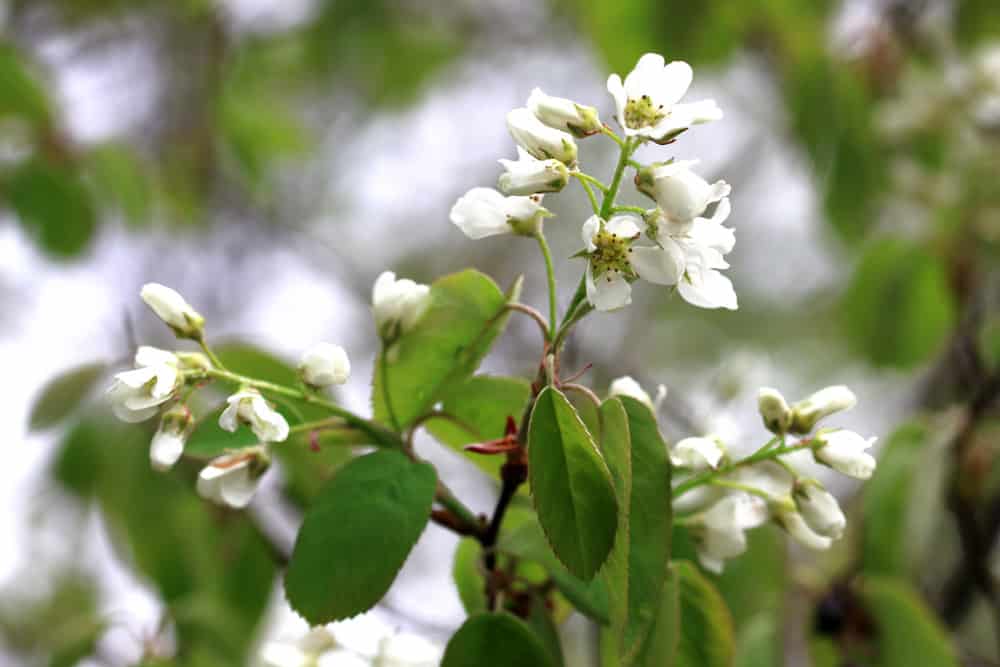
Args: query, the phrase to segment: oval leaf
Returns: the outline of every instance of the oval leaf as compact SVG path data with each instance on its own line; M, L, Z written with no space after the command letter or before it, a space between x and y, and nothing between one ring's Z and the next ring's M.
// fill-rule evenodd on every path
M475 370L505 325L509 314L506 308L508 301L517 297L504 295L490 278L476 271L467 270L438 279L431 285L429 306L415 326L392 345L387 354L378 356L373 386L373 401L376 417L385 423L390 421L384 386L386 380L392 411L401 427L408 425L429 410L450 387L467 379ZM520 291L518 282L511 291Z
M485 592L485 578L482 573L481 557L482 548L478 541L472 538L462 538L458 543L453 560L452 575L463 607L469 616L487 611L487 600Z
M386 592L427 523L436 485L436 475L432 465L412 462L396 450L382 450L356 459L345 465L326 486L307 513L297 539L285 580L285 590L291 606L311 624L316 625L350 617L367 610L379 601Z
M531 629L520 620L506 613L493 614L481 614L469 618L448 643L441 667L482 667L486 665L493 667L554 667L549 653Z
M75 368L58 376L47 383L33 405L28 424L32 430L40 430L53 426L70 415L89 394L98 380L103 376L106 366L102 363L94 363Z
M672 564L672 570L677 579L681 622L680 635L674 667L728 667L733 664L735 653L734 629L731 615L723 599L712 583L689 561L677 561Z
M864 581L861 592L870 612L876 621L878 632L877 641L878 666L883 667L908 667L915 664L924 667L958 667L959 663L956 652L945 629L923 602L918 594L903 580L888 578L869 578Z
M574 575L588 580L593 577L606 559L613 545L617 526L617 504L609 470L588 431L565 396L556 389L547 386L537 398L530 421L528 446L530 483L540 523L556 555Z

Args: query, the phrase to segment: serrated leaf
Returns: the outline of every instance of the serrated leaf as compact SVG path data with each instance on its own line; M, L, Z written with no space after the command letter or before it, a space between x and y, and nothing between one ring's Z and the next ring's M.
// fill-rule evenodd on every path
M453 560L452 575L463 607L468 615L485 612L487 608L487 601L485 593L485 578L482 572L482 548L477 540L470 538L461 538L458 543Z
M35 401L29 417L29 427L33 430L41 430L55 425L73 413L91 392L97 382L104 374L107 366L103 363L93 363L78 367L63 373L49 381L42 389L40 395Z
M348 618L367 610L379 601L386 592L427 523L436 487L436 472L430 464L412 462L398 451L380 450L347 463L327 485L306 514L296 542L285 580L285 591L291 607L313 625Z
M958 667L959 663L956 651L945 629L909 584L902 580L881 577L864 579L861 594L877 625L877 660L875 664L879 667L909 667L913 665L924 667Z
M440 278L431 285L429 306L414 327L394 342L388 353L377 358L373 386L373 401L376 418L388 424L390 419L383 387L383 363L387 377L392 410L400 427L405 427L424 414L453 387L466 381L475 370L505 326L509 315L505 305L517 295L505 296L490 278L473 269Z
M710 580L688 561L675 561L671 567L677 578L681 619L679 640L674 667L728 667L732 665L735 653L735 639L732 619L723 599Z
M528 447L530 483L539 521L556 555L574 575L586 580L591 579L605 561L612 547L617 527L617 504L609 470L591 436L570 403L559 390L550 386L543 389L537 398L529 424Z
M442 662L442 667L482 667L487 664L491 667L556 667L541 641L525 623L515 617L505 613L491 614L479 614L468 619L448 643Z
M463 451L464 445L496 439L504 435L506 418L512 415L518 422L530 397L530 383L520 378L515 378L479 375L454 386L442 397L441 410L457 418L463 425L438 417L424 423L425 428L442 443L467 457L494 479L499 478L499 469L504 461L504 456L487 456Z

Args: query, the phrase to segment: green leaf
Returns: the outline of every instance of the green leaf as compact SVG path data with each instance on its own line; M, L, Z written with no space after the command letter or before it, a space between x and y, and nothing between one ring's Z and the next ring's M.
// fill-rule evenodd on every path
M485 593L485 578L482 573L482 548L478 541L472 538L461 538L458 543L453 560L452 576L465 612L470 615L487 611L487 601Z
M911 423L903 426L894 432L880 452L878 466L872 478L865 486L863 492L863 510L862 567L867 574L907 576L915 564L910 516L912 511L915 475L919 474L927 436L926 430L921 424Z
M144 166L127 147L115 145L107 145L92 152L89 156L89 166L101 194L115 205L130 225L137 228L149 222L152 194L148 175Z
M609 623L608 603L609 595L604 579L596 577L589 582L581 580L569 572L566 567L554 556L535 514L529 514L518 525L506 529L498 544L499 550L521 559L537 563L544 568L557 588L576 609L599 623Z
M531 609L526 621L546 650L550 659L550 664L554 667L562 667L565 663L558 629L552 614L542 598L535 596L531 600Z
M630 397L621 397L621 402L627 415L630 446L631 483L628 516L628 615L623 628L622 641L623 656L633 656L648 634L661 603L661 595L670 556L672 523L671 474L666 445L660 435L655 417L647 406Z
M676 561L671 565L678 579L681 626L675 667L727 667L733 664L735 652L735 643L732 619L723 599L712 583L689 561Z
M97 382L104 374L107 366L103 363L92 363L72 369L50 380L43 388L40 395L34 403L29 419L29 427L33 430L41 430L55 425L73 413L88 396Z
M462 449L469 444L491 440L503 437L508 415L519 421L530 396L530 383L520 378L514 378L479 375L454 386L442 398L441 410L461 420L462 426L448 419L434 418L425 422L425 428L437 439L450 448L465 455L494 479L499 478L499 469L505 458L501 456L487 456L466 452Z
M901 239L885 239L867 247L844 298L843 310L848 341L872 362L878 365L908 368L927 360L938 351L955 323L956 309L945 271L938 259L919 246Z
M780 650L782 638L779 629L779 623L770 612L755 615L743 624L743 628L738 632L735 667L780 667L783 663Z
M920 597L908 584L901 580L877 577L864 579L861 594L877 624L877 667L909 667L913 665L924 667L958 667L959 663L955 648L951 642L947 631L923 602Z
M617 526L617 504L609 470L588 431L565 396L558 390L550 386L543 389L537 398L529 424L528 449L530 482L539 521L556 555L575 576L590 580L605 561L613 545Z
M81 253L89 243L95 231L97 220L91 195L74 171L66 166L56 165L33 159L19 165L9 176L4 188L6 196L25 229L29 231L44 250L57 257L68 257Z
M480 614L468 619L447 644L441 667L482 667L487 664L491 667L555 667L548 652L534 632L522 621L506 613Z
M313 625L351 617L370 608L384 595L427 523L436 487L436 474L432 465L412 462L396 450L382 450L356 459L345 465L323 490L306 515L296 542L285 580L285 589L290 605Z
M429 307L415 326L394 342L386 355L378 355L373 386L373 400L376 418L389 424L389 412L386 408L382 366L385 364L392 410L402 428L424 414L456 385L464 383L477 367L505 326L509 315L505 307L509 300L516 300L520 282L516 284L510 296L505 296L490 278L472 269L438 279L431 286Z
M0 117L19 116L38 124L47 123L50 117L49 103L44 88L26 68L21 57L15 48L8 44L0 44Z
M668 567L664 584L661 590L654 621L647 638L640 646L637 656L631 661L623 664L634 664L638 667L666 667L675 665L681 634L681 607L678 574Z

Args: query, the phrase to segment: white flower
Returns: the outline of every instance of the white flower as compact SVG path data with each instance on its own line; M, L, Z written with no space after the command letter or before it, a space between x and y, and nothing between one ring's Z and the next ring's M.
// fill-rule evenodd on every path
M268 465L262 451L253 448L237 453L220 456L213 460L200 472L196 487L199 495L210 501L236 509L244 508L249 504Z
M865 451L873 445L877 438L873 437L867 439L852 431L842 429L833 431L821 432L815 437L818 444L813 450L813 455L816 461L835 469L843 474L862 480L870 478L876 466L876 461L873 456Z
M698 471L717 468L725 455L724 450L717 439L709 437L687 437L676 443L670 452L671 461L674 466L683 467Z
M566 186L569 180L569 171L565 164L555 159L539 160L524 150L521 146L517 146L518 160L499 159L499 163L507 170L499 178L499 189L506 195L529 195L550 192L558 192Z
M758 409L766 428L774 434L784 434L788 429L792 415L790 407L783 396L778 390L768 387L760 387L758 394Z
M629 376L622 376L612 381L610 385L609 392L609 396L628 396L637 400L646 405L655 415L667 394L667 390L666 386L662 384L658 385L657 390L656 398L654 399L646 392L636 380Z
M819 390L806 398L792 405L792 420L790 429L793 433L808 434L819 420L834 413L850 409L856 405L857 400L855 395L850 389L843 385L835 385Z
M661 209L655 209L645 217L647 235L658 243L656 247L635 247L631 256L632 266L639 277L655 284L676 285L681 297L690 304L705 308L726 308L735 310L739 305L731 281L719 271L729 267L724 257L734 248L735 238L732 230L722 225L731 212L729 198L722 198L711 218L698 217L688 223L677 223L666 218Z
M492 188L478 187L470 190L457 201L451 210L450 220L471 239L479 239L496 235L514 233L532 237L537 231L543 218L551 214L541 204L541 196L512 196L506 197Z
M835 497L815 482L796 483L793 493L793 498L798 510L808 527L816 534L833 539L841 539L846 526L846 519Z
M638 170L635 179L637 189L655 200L669 222L679 225L690 222L702 215L711 203L719 201L730 194L731 188L726 182L721 180L710 183L692 171L691 167L698 163L695 159L647 166Z
M137 351L135 358L136 369L115 374L112 386L108 390L108 396L113 410L116 416L126 422L138 422L146 420L159 412L159 406L173 398L182 382L178 367L178 359L173 353L147 346L142 346Z
M312 629L296 641L282 640L275 640L266 642L261 649L260 658L265 667L315 667L324 664L320 658L332 653L343 653L349 656L354 655L337 649L335 640L329 630L321 626ZM342 663L326 661L330 665L352 665L357 663L346 662Z
M351 371L351 365L346 351L340 346L328 343L319 343L306 350L302 356L299 366L299 371L305 383L313 387L319 388L336 384L341 385L347 382Z
M171 468L181 456L187 439L193 425L193 420L190 410L184 405L178 404L165 413L161 419L160 425L151 442L150 452L151 466L158 471L165 471Z
M379 651L371 667L438 667L443 656L443 652L438 646L423 638L412 634L403 633L384 638L380 643Z
M723 566L723 561L742 554L747 548L745 531L761 525L767 521L768 516L767 505L762 499L742 493L735 493L726 496L704 512L692 527L697 540L697 548L699 561L704 568L715 573L721 573Z
M239 423L248 424L261 442L280 442L285 440L289 433L289 425L283 416L275 410L271 406L255 388L244 388L227 398L227 406L220 416L219 421L220 428L233 433L238 427Z
M775 512L775 521L795 540L807 548L815 550L826 550L832 545L832 539L814 532L801 515L793 509L787 509L783 511Z
M658 141L667 141L692 125L722 119L722 113L713 100L682 104L678 103L690 86L693 76L691 66L681 60L667 64L660 54L648 53L640 58L635 68L628 74L623 82L619 74L612 74L607 81L607 89L614 99L616 106L616 118L628 136L642 136Z
M624 215L612 217L607 223L596 215L590 217L583 226L582 235L589 257L586 273L586 291L588 300L595 309L603 311L615 310L631 303L631 281L637 277L630 261L632 243L640 234L640 230L633 217Z
M555 159L569 166L575 165L577 157L577 147L573 136L563 131L548 126L541 121L527 108L521 107L508 112L506 119L508 129L514 140L529 153L539 159Z
M430 288L426 285L416 283L408 279L397 280L394 272L386 271L379 275L374 284L372 298L374 319L379 333L384 337L392 337L408 330L415 324L429 304L430 298Z
M171 327L178 336L183 337L197 338L201 335L204 323L204 318L192 308L180 294L174 290L161 284L155 283L147 283L142 288L140 294L142 299L164 323Z
M550 127L570 133L580 138L593 134L601 132L603 126L599 118L597 109L593 107L580 105L568 99L546 95L540 88L533 88L527 102L527 107L539 120Z

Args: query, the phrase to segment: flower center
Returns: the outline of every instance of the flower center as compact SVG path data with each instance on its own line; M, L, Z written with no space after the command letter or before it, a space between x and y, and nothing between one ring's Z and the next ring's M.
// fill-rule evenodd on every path
M631 265L629 258L632 251L631 246L632 238L620 236L607 230L603 226L591 240L597 248L590 254L590 260L594 277L598 278L607 275L607 280L611 280L614 274L620 274L628 280L633 280L638 277Z
M625 108L625 124L629 127L635 129L645 127L654 126L667 115L663 108L663 104L655 106L647 94L639 98L628 98Z

